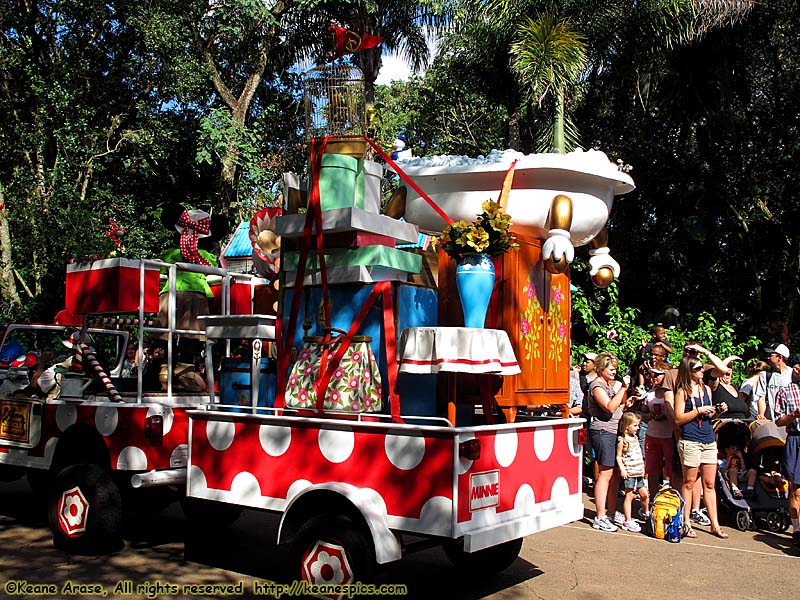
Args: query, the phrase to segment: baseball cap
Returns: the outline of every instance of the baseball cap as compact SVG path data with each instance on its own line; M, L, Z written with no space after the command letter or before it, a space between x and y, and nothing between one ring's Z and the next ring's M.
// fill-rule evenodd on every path
M597 355L597 354L592 352L588 352L583 354L584 358L591 361L596 361Z
M790 355L790 352L787 346L781 343L776 345L765 348L765 353L770 354L775 353L781 355L784 359L788 359Z

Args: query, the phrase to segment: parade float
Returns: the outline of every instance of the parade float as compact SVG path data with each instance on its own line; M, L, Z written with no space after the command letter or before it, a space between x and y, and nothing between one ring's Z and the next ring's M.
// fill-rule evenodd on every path
M149 487L179 486L198 527L216 531L246 507L281 514L276 542L288 544L294 577L310 584L347 584L371 579L377 568L419 548L441 545L453 563L474 573L499 572L516 559L525 536L582 518L581 473L585 431L579 419L517 415L521 407L567 403L569 359L569 266L576 245L590 244L593 276L604 285L620 270L608 253L603 231L614 194L632 189L632 181L592 154L586 169L568 157L514 157L487 165L428 166L396 161L366 135L361 73L350 67L317 67L306 76L309 175L285 174L282 212L271 214L268 237L255 222L252 238L271 239L263 254L280 253L278 310L272 315L253 307L236 315L230 308L198 318L205 343L206 399L178 412L172 390L146 403L147 419L126 429L127 438L116 442L116 424L129 409L142 407L144 399L134 394L51 399L7 397L3 406L23 406L25 414L52 415L22 427L42 432L26 445L0 434L0 462L56 476L50 517L55 542L69 549L95 548L121 536L118 519L97 519L105 509L94 483L98 473L115 473L102 479L104 497L114 497L115 486ZM466 326L455 281L456 261L440 249L437 276L419 277L429 263L420 248L420 229L431 232L461 227L483 223L488 248L496 250L486 312ZM138 284L137 316L143 323L154 306L146 271L166 266L142 260L132 281ZM403 189L381 213L384 168L399 174ZM181 439L163 462L151 460L177 422L181 414ZM89 431L97 443L85 452L65 453L62 444ZM248 348L233 362L214 363L215 348ZM232 287L227 271L191 264L186 269L223 276L227 298ZM85 307L78 339L85 339L93 307ZM164 334L198 333L177 330L171 317Z

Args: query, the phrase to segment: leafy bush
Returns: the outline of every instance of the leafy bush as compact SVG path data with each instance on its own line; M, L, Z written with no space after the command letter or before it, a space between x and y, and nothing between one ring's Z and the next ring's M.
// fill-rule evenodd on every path
M618 285L614 282L605 290L595 290L589 295L580 288L572 290L573 329L576 323L582 324L589 338L587 343L577 343L573 339L572 354L573 363L580 364L582 355L586 352L612 352L618 357L621 367L627 368L637 359L643 343L650 340L652 323L645 327L638 324L640 309L620 306ZM670 355L670 362L675 365L680 362L684 345L687 340L697 340L705 347L722 359L735 355L745 359L754 354L763 346L762 341L753 336L743 341L737 341L734 327L727 321L718 323L715 317L706 311L696 316L689 315L686 321L690 326L668 330L668 341L674 350ZM731 362L734 386L745 377L745 360Z

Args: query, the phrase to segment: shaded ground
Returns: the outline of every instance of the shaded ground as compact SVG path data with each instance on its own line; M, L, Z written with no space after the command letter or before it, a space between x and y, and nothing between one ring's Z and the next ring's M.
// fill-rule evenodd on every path
M796 597L800 552L791 547L789 536L758 531L741 533L728 522L729 540L718 540L698 527L699 539L672 544L638 534L597 532L590 527L592 502L586 497L587 517L584 521L526 538L520 558L496 579L477 581L454 570L439 548L426 549L387 566L381 574L381 582L406 584L411 598L580 599L616 598L622 595L638 596L645 590L663 590L676 597L702 593L704 600L750 597L767 599ZM98 584L108 597L131 598L177 598L204 598L216 595L199 593L175 593L166 584L242 584L229 597L240 598L271 597L254 592L254 583L291 581L285 550L272 544L279 521L275 516L247 510L225 535L212 537L187 522L176 503L156 518L128 525L126 547L119 553L105 557L71 557L53 548L43 508L34 499L25 482L0 483L0 598L63 597L63 584ZM17 593L18 580L36 586L55 585L60 593ZM99 598L103 595L74 592L74 598Z

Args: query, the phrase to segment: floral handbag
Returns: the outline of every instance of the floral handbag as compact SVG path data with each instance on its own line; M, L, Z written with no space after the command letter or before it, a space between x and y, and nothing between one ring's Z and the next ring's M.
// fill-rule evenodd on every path
M324 410L338 410L352 412L379 412L382 406L381 393L382 386L380 372L370 345L372 337L364 336L354 336L351 342L345 350L338 365L334 366L326 392L323 406ZM331 337L330 332L321 337L304 337L304 344L297 361L293 366L288 381L286 393L286 406L300 408L318 409L317 385L321 376L320 369L324 373L343 340L344 335Z

